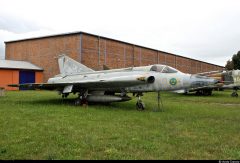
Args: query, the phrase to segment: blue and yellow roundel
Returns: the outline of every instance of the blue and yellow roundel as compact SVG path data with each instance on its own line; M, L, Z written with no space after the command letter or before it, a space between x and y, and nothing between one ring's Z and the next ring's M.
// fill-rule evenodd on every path
M171 86L172 84L174 87L177 83L177 82L176 78L171 78L169 82Z

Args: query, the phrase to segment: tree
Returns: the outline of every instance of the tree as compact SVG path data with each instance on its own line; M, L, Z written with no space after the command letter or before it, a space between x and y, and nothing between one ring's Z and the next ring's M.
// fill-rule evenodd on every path
M230 60L228 60L225 66L226 70L233 70L234 68L233 62Z
M232 60L234 68L235 69L240 69L240 51L238 51L238 53L234 55L233 54Z
M233 55L232 58L232 60L228 60L225 66L225 67L227 70L240 69L240 51L238 51L238 53Z

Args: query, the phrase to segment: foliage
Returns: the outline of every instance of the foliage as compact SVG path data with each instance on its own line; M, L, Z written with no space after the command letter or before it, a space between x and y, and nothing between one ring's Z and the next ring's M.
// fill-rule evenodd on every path
M233 55L232 60L234 67L234 69L240 69L240 50L237 54Z
M232 58L232 60L228 60L225 66L227 70L240 69L240 51L238 51L238 53L233 55Z
M225 66L226 70L233 70L234 68L233 62L230 60L228 60Z

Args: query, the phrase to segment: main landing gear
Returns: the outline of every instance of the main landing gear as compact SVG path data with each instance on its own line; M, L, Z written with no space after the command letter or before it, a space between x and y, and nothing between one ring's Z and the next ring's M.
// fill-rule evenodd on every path
M88 94L88 90L84 90L84 91L79 92L78 97L75 101L74 105L75 104L77 107L78 105L87 106L88 104L87 98Z
M234 89L234 90L231 95L233 97L238 97L237 89Z

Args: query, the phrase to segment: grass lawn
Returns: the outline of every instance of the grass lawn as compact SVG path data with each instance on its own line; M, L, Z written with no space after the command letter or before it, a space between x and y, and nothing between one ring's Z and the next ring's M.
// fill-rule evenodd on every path
M153 112L153 108L157 105L157 98L155 93L146 93L143 99L147 108L145 111L137 111L135 108L136 98L129 102L117 103L113 103L110 105L91 105L86 108L77 106L73 106L74 96L70 96L68 100L63 100L58 96L56 92L40 91L14 91L7 92L5 97L0 97L0 160L23 159L172 159L223 159L240 160L240 98L234 98L230 97L231 92L227 91L221 92L213 92L213 96L209 97L200 97L193 95L184 95L169 93L162 93L162 97L164 109L164 112Z

